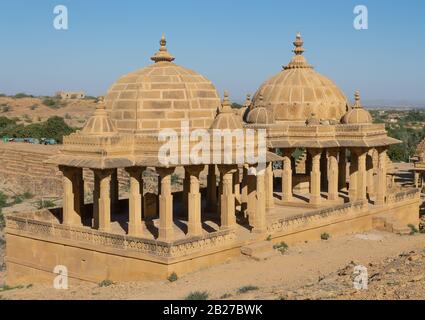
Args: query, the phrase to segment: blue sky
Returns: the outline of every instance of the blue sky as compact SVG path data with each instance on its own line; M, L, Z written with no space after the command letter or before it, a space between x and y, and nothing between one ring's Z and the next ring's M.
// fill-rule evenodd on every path
M221 92L228 88L234 101L243 100L246 93L253 93L262 82L279 71L292 58L292 42L298 30L302 33L308 61L320 72L335 81L350 98L355 90L360 89L364 100L378 99L412 101L424 101L425 47L425 0L392 1L374 0L353 1L349 0L301 0L295 1L261 0L164 0L160 1L130 0L2 0L0 6L0 92L8 93L25 92L35 94L52 94L59 90L84 90L93 95L102 95L119 76L151 63L149 59L158 48L158 42L162 33L166 33L169 51L176 57L176 63L197 71L210 79ZM53 28L53 8L59 4L67 5L69 12L69 31L58 31ZM360 4L367 5L369 12L369 29L360 31L353 29L353 8Z

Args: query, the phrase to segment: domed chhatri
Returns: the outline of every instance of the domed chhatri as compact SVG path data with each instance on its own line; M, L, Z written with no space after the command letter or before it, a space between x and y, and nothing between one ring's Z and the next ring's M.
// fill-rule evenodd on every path
M359 91L356 91L355 96L355 103L352 108L352 109L347 112L343 117L341 121L344 124L370 124L374 121L370 113L362 107L360 100L360 95Z
M90 118L82 130L82 133L88 135L100 135L104 136L109 135L113 135L117 133L117 130L114 124L109 117L105 109L104 99L100 98L94 115Z
M311 113L315 113L325 120L340 120L347 110L347 100L345 96L342 92L332 81L316 72L307 62L304 56L303 41L299 32L294 43L295 48L293 51L295 55L286 67L285 65L282 71L262 84L255 95L254 103L262 93L266 107L270 105L273 109L276 121L297 121L304 122L310 117Z
M174 58L167 50L165 37L163 36L160 42L160 49L151 59L154 64L123 76L117 82L111 86L106 98L107 109L110 113L111 118L120 132L157 132L163 128L181 129L181 120L188 120L191 128L209 128L214 120L217 110L220 106L221 101L216 89L210 81L198 73L174 64Z
M254 103L254 108L251 109L248 114L246 118L247 123L252 124L273 124L275 121L275 119L272 111L268 109L264 106L264 101L262 96L261 93L258 100L255 105Z
M241 117L242 121L246 121L246 118L248 114L252 104L251 95L252 94L247 94L245 103L244 103L243 107L238 110L237 114Z
M243 123L240 117L234 113L232 109L228 91L225 91L223 100L222 107L219 113L216 117L210 129L228 129L232 130L239 129L243 129Z

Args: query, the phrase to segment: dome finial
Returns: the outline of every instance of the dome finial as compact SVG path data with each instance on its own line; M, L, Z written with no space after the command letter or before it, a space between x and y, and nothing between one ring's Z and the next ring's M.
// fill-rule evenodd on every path
M295 47L296 48L292 51L296 54L294 55L301 55L303 54L305 50L302 47L304 43L302 39L300 31L299 33L298 31L296 35L296 39L293 43Z
M222 108L220 113L225 113L232 112L231 104L229 96L229 94L228 90L225 90L224 93L224 97L222 103Z
M248 107L251 105L252 102L251 99L251 94L247 94L246 97L245 105L243 106Z
M169 53L166 47L167 42L165 36L165 34L163 34L160 41L160 48L158 52L152 57L150 59L156 63L161 62L171 62L175 60L175 58L170 54Z
M293 44L295 47L293 51L295 55L292 59L288 65L283 67L284 70L288 69L305 68L313 68L307 62L303 54L305 51L303 47L304 42L303 41L300 32L297 32L295 42L294 40Z
M362 108L361 101L360 91L358 90L356 90L354 95L355 97L355 103L353 107L354 108Z

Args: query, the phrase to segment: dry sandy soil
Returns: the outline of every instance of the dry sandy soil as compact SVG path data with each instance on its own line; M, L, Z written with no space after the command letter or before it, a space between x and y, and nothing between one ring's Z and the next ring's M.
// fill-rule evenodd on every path
M384 232L373 231L361 234L350 235L325 241L300 244L292 247L283 255L278 255L266 261L255 261L247 257L234 258L220 265L181 277L175 282L161 281L122 283L104 287L94 284L83 284L72 286L67 290L58 291L47 285L36 285L0 292L1 299L184 299L189 293L197 291L208 291L210 299L222 299L226 294L226 299L394 299L425 299L425 244L425 233L409 236L400 236ZM368 290L358 291L353 288L353 273L355 265L362 265L368 267L369 283ZM253 286L258 288L241 294L238 290L246 286Z
M94 100L74 100L66 101L64 106L56 109L45 106L40 98L23 98L19 99L8 97L0 97L0 116L4 116L10 118L18 117L21 122L26 124L35 123L46 120L50 117L55 116L63 117L68 124L73 127L79 128L83 126L87 120L93 113L96 107L96 104ZM8 111L4 112L3 106L8 106Z

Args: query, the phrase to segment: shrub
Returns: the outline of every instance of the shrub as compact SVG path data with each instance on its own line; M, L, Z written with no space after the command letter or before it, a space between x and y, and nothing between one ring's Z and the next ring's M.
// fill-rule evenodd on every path
M10 111L11 110L10 106L6 105L2 106L2 112L5 113Z
M273 246L273 249L278 250L282 255L285 254L289 247L285 242L282 242Z
M0 286L0 292L12 290L17 289L21 289L25 287L21 285L15 286L9 286L6 284L2 285L4 286Z
M321 240L325 240L325 241L330 239L330 235L327 233L322 233L321 236Z
M238 289L238 293L241 294L246 293L250 291L254 291L260 289L256 286L248 285L250 286L245 286Z
M219 298L222 299L227 299L231 297L233 295L229 293L226 293L224 294Z
M271 235L267 235L269 236L266 238L266 241L271 241L272 240L272 236Z
M174 174L171 175L171 184L174 185L179 184L180 180L180 179L178 175L174 173Z
M39 107L38 105L34 104L35 105L30 106L30 110L32 110L33 111Z
M1 191L0 192L0 209L7 206L8 197Z
M103 280L103 281L99 283L99 287L108 287L114 284L113 281L109 280L110 279L107 279Z
M178 280L178 277L176 273L174 272L167 278L169 282L174 282Z
M419 233L419 231L415 225L411 224L408 225L408 226L410 229L411 230L410 235L414 235L418 233Z
M27 200L30 199L31 199L35 196L29 191L25 191L21 196L22 196L22 198Z
M5 222L3 213L2 212L1 207L0 209L0 230L3 230L5 226ZM2 244L4 244L3 242Z
M37 209L51 208L56 206L54 202L50 200L45 200L41 199L37 201L36 204Z
M15 94L14 98L18 99L25 98L31 98L35 97L33 95L29 95L25 93L19 93Z
M202 292L196 291L197 292L192 292L187 296L186 296L185 300L208 300L209 294L207 291Z

